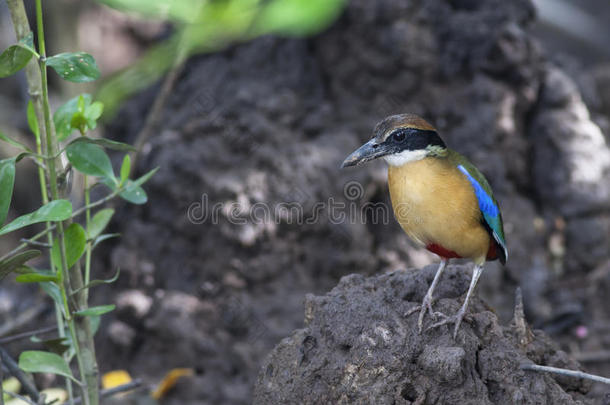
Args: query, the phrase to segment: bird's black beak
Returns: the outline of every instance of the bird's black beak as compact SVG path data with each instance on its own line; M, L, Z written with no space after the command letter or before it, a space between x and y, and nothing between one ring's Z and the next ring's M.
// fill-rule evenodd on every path
M342 163L341 168L359 165L361 164L386 155L387 153L386 149L383 144L379 144L375 138L373 138L370 140L348 156Z

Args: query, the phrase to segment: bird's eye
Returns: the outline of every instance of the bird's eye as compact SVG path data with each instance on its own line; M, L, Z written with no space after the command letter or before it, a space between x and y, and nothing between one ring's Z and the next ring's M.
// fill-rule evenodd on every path
M405 137L405 133L401 131L399 132L397 132L392 135L393 140L397 142L401 142L404 141Z

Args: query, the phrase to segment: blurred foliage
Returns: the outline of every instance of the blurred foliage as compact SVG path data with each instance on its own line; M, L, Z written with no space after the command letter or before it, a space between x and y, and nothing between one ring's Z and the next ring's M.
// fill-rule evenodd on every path
M152 48L136 63L105 81L100 88L96 98L103 102L107 113L106 118L112 116L123 100L155 82L171 68L180 64L187 58L195 54L219 51L231 43L250 40L262 35L303 36L314 34L329 26L340 14L346 4L346 0L97 0L102 3L122 11L134 13L144 17L172 23L174 27L173 33L169 38Z

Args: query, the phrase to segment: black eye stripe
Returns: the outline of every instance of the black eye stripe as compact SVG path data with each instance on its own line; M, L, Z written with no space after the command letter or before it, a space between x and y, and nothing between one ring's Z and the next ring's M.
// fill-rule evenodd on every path
M393 131L386 139L386 143L392 145L392 149L399 151L404 150L417 150L424 149L429 146L438 146L445 148L445 144L436 131L430 130L424 130L413 128L400 128Z

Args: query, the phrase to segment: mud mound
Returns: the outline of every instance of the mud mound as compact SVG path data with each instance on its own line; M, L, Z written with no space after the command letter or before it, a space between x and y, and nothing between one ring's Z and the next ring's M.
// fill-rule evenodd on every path
M296 331L277 346L262 367L255 390L255 404L319 404L323 403L350 404L507 404L566 404L581 403L589 385L577 380L556 380L547 375L520 369L520 364L534 362L563 367L578 368L578 364L556 348L542 332L518 329L515 325L504 327L498 324L497 316L475 297L468 317L454 341L448 325L419 334L416 327L417 315L405 318L404 313L422 300L437 266L429 266L421 270L399 271L379 276L366 278L359 275L345 276L332 291L323 296L308 295L305 307L305 328ZM460 303L457 298L467 290L470 272L466 266L448 268L448 276L439 284L438 298L435 309L451 314L459 309Z

